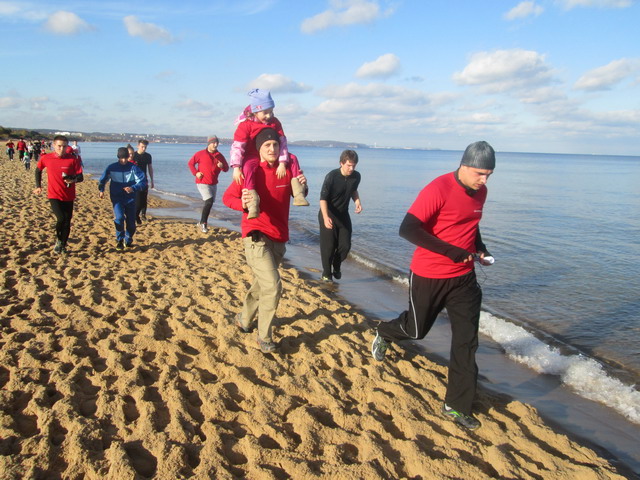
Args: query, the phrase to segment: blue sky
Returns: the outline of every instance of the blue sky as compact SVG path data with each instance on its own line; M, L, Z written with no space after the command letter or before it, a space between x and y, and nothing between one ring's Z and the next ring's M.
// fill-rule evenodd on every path
M636 0L464 0L350 0L114 1L0 1L0 54L5 69L0 82L0 126L54 129L59 130L233 136L235 118L248 102L247 91L252 87L270 88L288 140L338 140L397 147L458 149L483 138L500 151L617 154L640 155L640 11Z

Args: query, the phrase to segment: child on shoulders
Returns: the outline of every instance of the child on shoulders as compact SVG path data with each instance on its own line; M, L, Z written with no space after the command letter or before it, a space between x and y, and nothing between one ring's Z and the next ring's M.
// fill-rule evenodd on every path
M297 206L309 206L304 194L304 188L296 178L302 173L296 157L288 152L286 136L284 134L282 125L273 113L275 104L268 90L254 89L247 94L251 97L251 104L245 108L243 112L236 121L237 128L233 140L230 153L230 164L233 169L233 178L236 183L241 185L244 180L244 188L249 189L252 199L248 206L248 218L256 218L259 214L259 197L255 190L254 174L259 164L259 156L255 146L254 140L258 133L265 128L273 128L279 135L280 150L279 163L276 173L279 179L285 176L287 166L288 164L293 177L291 181L294 198L293 204Z

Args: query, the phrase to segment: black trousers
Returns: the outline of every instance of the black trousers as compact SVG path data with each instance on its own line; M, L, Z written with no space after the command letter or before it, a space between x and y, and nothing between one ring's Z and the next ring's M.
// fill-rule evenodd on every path
M439 313L446 308L451 325L452 335L448 381L445 404L465 414L471 414L473 400L476 391L478 372L475 356L478 346L478 336L479 320L482 297L482 291L476 280L475 271L458 277L442 279L432 279L419 276L411 272L410 278L409 309L390 322L382 322L378 328L380 334L386 341L393 341L424 338L432 327Z
M212 197L204 201L204 203L201 215L201 219L200 223L203 224L207 224L208 222L208 218L214 202L214 197Z
M332 277L332 266L334 271L340 271L341 264L346 258L351 248L352 226L351 220L348 212L345 216L339 217L329 214L333 222L333 228L329 229L325 228L322 212L319 212L318 216L319 220L320 234L320 249L323 272L322 276Z
M55 228L56 232L56 238L61 241L63 245L66 245L70 233L74 202L72 201L63 201L56 199L49 199L52 210L56 218L56 224Z
M141 214L146 216L147 209L148 195L148 188L143 190L136 193L136 218L139 218Z

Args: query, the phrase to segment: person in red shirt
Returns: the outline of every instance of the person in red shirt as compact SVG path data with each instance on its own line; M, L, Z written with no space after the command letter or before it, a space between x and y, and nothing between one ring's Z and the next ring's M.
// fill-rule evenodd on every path
M213 135L207 139L207 148L198 152L192 156L188 163L190 169L195 178L197 188L202 197L204 204L202 211L200 223L198 225L203 233L207 233L208 229L208 219L212 206L215 201L217 191L218 177L221 171L227 172L229 167L225 158L217 149L219 144L218 136Z
M257 317L258 331L257 340L262 353L274 352L277 347L272 338L272 324L281 294L282 287L278 268L283 258L289 236L289 212L292 193L291 180L293 176L289 168L285 168L285 175L281 178L277 175L279 150L279 137L276 131L269 128L261 131L254 140L261 160L255 172L255 187L262 200L260 214L255 218L249 218L247 206L251 199L251 195L248 190L235 182L230 185L223 195L223 201L226 206L242 212L241 229L246 261L254 275L254 281L246 295L241 313L236 317L236 323L243 333L249 332L253 321ZM306 186L306 178L301 173L297 178L301 185Z
M6 151L9 158L9 160L13 160L14 152L14 148L15 146L12 140L8 140L10 141L6 143Z
M423 339L431 329L439 313L446 308L451 325L452 335L448 383L442 412L463 427L474 430L480 427L480 422L471 414L477 383L478 370L475 360L475 353L478 347L478 332L482 293L474 272L474 257L485 265L493 263L480 235L479 226L487 193L486 184L495 167L495 152L487 142L480 141L469 145L464 153L458 170L438 177L424 188L408 211L400 227L400 235L416 245L410 269L410 307L394 320L379 323L372 346L372 356L379 361L383 360L390 342L411 339Z
M42 170L47 169L47 195L53 212L57 220L55 229L56 233L56 240L53 253L67 253L67 243L70 232L74 201L76 197L76 189L75 184L83 181L83 172L80 160L74 155L65 152L69 141L62 135L57 135L53 141L53 152L40 156L35 173L35 180L36 186L33 193L39 196L42 192Z
M17 144L17 148L19 159L21 162L23 159L24 155L27 150L27 145L23 138L24 137L21 137Z

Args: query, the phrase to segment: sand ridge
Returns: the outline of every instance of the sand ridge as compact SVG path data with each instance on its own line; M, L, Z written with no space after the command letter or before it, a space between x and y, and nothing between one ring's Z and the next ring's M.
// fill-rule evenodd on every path
M227 478L276 479L338 478L343 479L408 478L623 479L612 464L588 448L547 426L531 406L481 391L476 405L483 427L468 433L438 414L446 386L446 368L410 351L395 348L385 363L374 362L368 351L372 337L366 319L357 310L286 264L282 269L284 295L278 310L274 340L280 343L280 354L262 355L256 346L255 333L243 334L231 322L253 277L244 264L239 234L216 227L202 235L192 223L154 217L138 229L133 250L116 252L110 200L98 198L95 179L79 184L68 255L53 255L53 218L45 195L33 196L33 172L3 158L0 162L0 213L2 222L0 320L0 470L2 478L129 479Z

